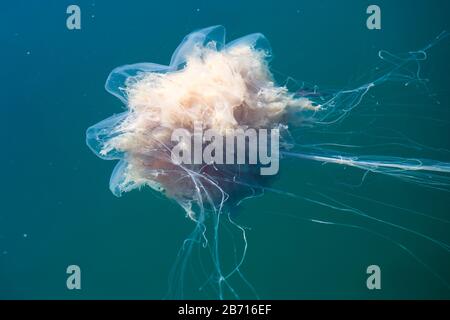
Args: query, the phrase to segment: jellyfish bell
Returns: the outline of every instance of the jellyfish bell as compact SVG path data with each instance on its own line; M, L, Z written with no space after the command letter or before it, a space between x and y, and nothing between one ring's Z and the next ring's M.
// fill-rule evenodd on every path
M107 91L119 98L125 105L127 110L87 129L87 144L100 158L120 160L111 178L110 187L115 195L146 185L164 193L177 201L185 208L191 207L185 203L195 202L217 208L232 194L235 201L239 201L247 192L239 196L241 189L250 187L235 185L236 178L256 186L267 179L259 178L263 169L262 164L211 162L200 161L193 164L174 163L170 152L178 145L170 138L175 130L182 129L194 134L195 123L201 123L205 130L212 130L230 139L230 130L277 130L281 126L287 131L286 115L293 110L310 109L316 108L309 99L293 95L284 87L275 85L268 63L271 52L268 42L262 34L252 34L225 44L225 29L220 25L196 31L185 37L172 56L169 66L147 63L128 65L114 69L109 76L105 86ZM201 139L202 148L207 147L207 141Z

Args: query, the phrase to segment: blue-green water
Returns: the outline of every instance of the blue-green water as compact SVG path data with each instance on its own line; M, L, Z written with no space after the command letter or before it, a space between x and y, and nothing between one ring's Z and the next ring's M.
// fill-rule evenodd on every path
M197 28L220 24L227 28L227 38L232 39L254 32L263 32L271 43L275 55L271 64L281 82L288 75L303 81L335 88L357 86L360 77L367 78L379 60L377 51L406 52L424 47L443 30L449 30L449 1L378 1L382 14L382 30L366 29L368 1L296 1L124 1L76 1L82 12L82 30L67 30L66 23L68 1L17 1L0 6L0 29L2 72L1 85L0 132L3 142L0 220L0 298L40 298L131 298L160 299L167 293L169 273L181 244L193 227L178 205L144 188L116 199L107 188L114 162L100 161L85 145L85 128L123 109L120 102L104 90L103 85L109 72L116 66L143 61L167 64L173 51L185 35ZM261 298L307 299L312 298L450 298L450 257L449 252L410 232L279 194L268 193L262 197L245 202L237 220L252 229L248 231L249 250L242 270ZM274 187L298 194L305 194L314 189L370 215L438 239L447 245L450 241L449 214L448 192L422 187L384 176L369 175L360 187L361 171L298 160L283 161ZM375 98L361 104L362 110L345 127L356 132L376 121L377 128L402 132L412 141L436 148L425 155L449 162L449 153L438 149L450 149L449 39L430 49L428 60L423 65L423 75L430 79L429 90L407 88L394 84L376 90L378 108L365 109ZM196 262L186 273L185 298L215 298L214 293L197 290L202 274ZM80 265L82 272L82 290L66 289L66 267L72 264ZM368 290L366 286L366 267L373 264L381 267L382 290ZM333 221L342 225L316 224L307 219ZM253 297L243 285L236 284L245 297ZM373 154L383 154L384 149L376 148ZM356 229L347 225L359 225L365 229ZM341 183L354 183L353 188Z

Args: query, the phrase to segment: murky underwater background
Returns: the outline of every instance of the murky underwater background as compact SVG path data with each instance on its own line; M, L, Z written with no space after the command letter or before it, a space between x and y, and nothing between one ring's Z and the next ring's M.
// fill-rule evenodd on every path
M449 1L377 1L382 13L382 31L370 31L366 27L368 1L298 1L291 1L100 1L17 1L2 4L0 8L1 80L0 134L2 143L0 198L0 298L64 299L93 298L126 298L161 299L167 291L169 273L181 244L194 226L176 204L146 189L115 198L107 187L114 162L101 161L85 146L85 130L89 126L123 109L120 102L104 90L103 85L109 72L116 66L143 61L165 64L183 37L194 29L219 24L227 27L227 38L232 39L254 32L262 32L270 41L274 55L272 66L281 82L289 75L301 81L336 88L359 85L359 77L367 78L379 62L377 53L381 48L395 53L421 49L442 31L449 29ZM248 232L249 250L242 270L262 299L352 298L450 298L450 255L432 243L410 233L283 195L269 194L246 202L236 220L252 229ZM380 219L388 220L450 244L449 211L449 193L421 187L384 176L369 175L360 187L361 171L299 160L292 160L281 163L280 176L273 187L298 194L323 193ZM422 71L429 82L429 90L404 88L394 84L377 88L376 95L380 105L376 109L370 106L376 99L368 99L345 126L356 134L369 123L399 131L415 142L437 148L450 149L449 42L448 38L432 49ZM185 297L190 298L215 298L214 294L198 291L200 271L188 269ZM82 30L72 32L66 28L66 9L69 4L79 4L82 15ZM82 290L69 291L66 287L66 267L72 264L80 265L82 272ZM381 266L382 290L369 291L366 286L366 267L373 264ZM361 229L313 223L308 218L355 225L389 236L394 243ZM439 279L398 244L402 244L444 279ZM436 151L436 156L448 155L438 160L450 161L449 153ZM244 298L252 296L238 284Z

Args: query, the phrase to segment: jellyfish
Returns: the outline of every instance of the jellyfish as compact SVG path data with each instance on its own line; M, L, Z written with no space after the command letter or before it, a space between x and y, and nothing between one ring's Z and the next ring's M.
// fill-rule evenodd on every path
M430 241L448 254L450 248L447 243L395 223L377 218L321 192L314 192L306 185L307 193L297 193L272 187L278 176L261 176L262 163L225 163L202 159L195 163L181 163L173 161L173 149L179 145L173 138L173 131L181 129L194 135L196 123L226 137L231 130L278 130L279 140L277 153L281 161L310 161L331 166L352 168L361 171L361 185L369 175L384 175L428 188L449 191L450 163L421 157L410 157L406 153L382 155L367 153L368 146L344 143L342 137L351 139L357 132L351 130L334 134L337 127L353 114L376 87L388 82L406 85L426 85L426 80L421 77L420 63L426 59L428 50L448 35L443 32L431 43L420 50L399 56L381 50L378 55L386 67L376 69L369 80L350 88L337 90L322 90L316 86L312 89L292 79L282 85L277 82L270 67L271 49L268 40L260 33L251 34L227 43L224 26L214 26L192 32L184 38L173 54L169 65L140 63L122 66L113 70L107 78L105 89L123 103L126 110L88 128L86 134L87 146L101 159L118 161L110 179L109 188L116 197L138 188L149 187L177 202L194 225L193 230L182 245L170 276L172 297L182 297L185 271L195 246L203 247L210 258L210 264L205 271L205 283L212 286L218 298L240 297L230 279L237 277L257 295L256 291L241 271L248 247L245 227L235 220L241 202L262 196L267 192L273 192L357 216L403 230ZM241 236L242 249L231 260L222 251L221 234L224 224L236 230ZM391 140L384 145L397 146L393 150L416 147L426 152L427 147L410 142L404 143ZM395 242L426 266L424 262L400 243ZM203 149L210 140L200 137L200 144ZM311 218L314 223L328 224L332 222ZM188 143L183 151L189 153L192 147ZM383 238L390 240L388 236L379 234ZM243 156L249 157L248 149ZM349 227L364 228L350 224Z

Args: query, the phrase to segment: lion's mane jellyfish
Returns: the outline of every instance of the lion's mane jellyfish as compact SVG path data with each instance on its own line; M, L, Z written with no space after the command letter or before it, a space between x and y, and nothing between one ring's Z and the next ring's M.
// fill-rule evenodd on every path
M370 81L350 89L324 93L298 88L291 92L286 85L277 85L269 67L271 52L268 42L262 34L255 33L225 44L225 29L219 25L196 31L186 36L174 53L168 66L150 63L126 65L113 70L106 81L106 90L121 100L126 107L125 111L100 122L87 130L87 144L96 155L105 160L119 160L110 178L110 188L115 196L146 185L176 201L195 224L194 230L181 248L172 276L176 288L172 288L173 294L182 294L184 271L193 246L199 244L207 247L211 257L211 271L206 271L207 282L215 287L220 299L228 292L238 298L238 293L228 281L234 274L251 287L240 271L247 249L246 230L233 220L233 208L243 200L260 195L265 191L273 191L371 219L377 219L322 195L320 199L270 188L273 177L266 177L260 174L261 165L212 163L204 161L192 164L175 164L170 155L175 145L171 138L174 130L181 128L194 133L196 123L201 123L203 130L210 129L226 135L229 129L279 129L280 135L279 154L281 158L292 158L351 167L363 170L363 180L368 173L380 173L435 188L448 189L450 167L448 163L418 158L364 155L349 152L344 144L319 141L331 137L329 128L345 119L361 102L366 94L375 87L387 81L393 81L407 84L421 82L419 61L426 59L426 51L446 34L440 35L433 43L421 50L400 57L381 50L379 56L389 66L375 74ZM222 262L219 244L219 231L223 220L241 232L244 245L234 263L226 268ZM305 143L300 144L294 130L301 130ZM437 240L428 238L448 252L449 246ZM314 131L318 140L310 140ZM417 232L417 236L427 236Z

